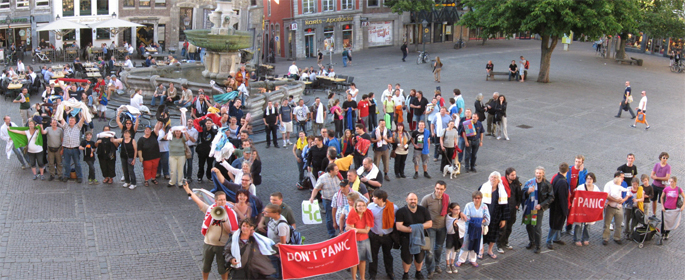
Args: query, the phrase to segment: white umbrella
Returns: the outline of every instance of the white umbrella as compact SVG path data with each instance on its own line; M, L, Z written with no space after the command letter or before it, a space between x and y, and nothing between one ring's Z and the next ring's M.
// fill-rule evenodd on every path
M71 21L63 19L61 19L44 25L37 28L37 31L55 31L60 30L81 29L89 29L90 27L86 25Z
M122 28L141 27L145 25L138 24L130 21L118 19L114 18L116 19L111 19L104 21L89 24L90 28Z

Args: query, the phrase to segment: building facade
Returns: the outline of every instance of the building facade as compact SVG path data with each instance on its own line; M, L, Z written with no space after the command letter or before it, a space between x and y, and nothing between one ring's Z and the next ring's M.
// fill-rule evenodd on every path
M60 18L87 25L98 22L108 20L115 16L119 9L119 1L115 0L82 0L78 1L72 0L50 0L50 4L52 15L52 20ZM112 34L109 29L81 29L68 33L62 37L56 36L51 32L51 42L58 48L63 48L64 45L74 43L84 49L89 43L98 46L104 43L108 44L117 39L118 34Z
M0 47L10 46L13 42L19 44L32 48L37 46L40 40L50 41L52 35L48 32L35 32L37 26L51 22L54 17L52 17L51 6L53 1L49 0L0 0Z

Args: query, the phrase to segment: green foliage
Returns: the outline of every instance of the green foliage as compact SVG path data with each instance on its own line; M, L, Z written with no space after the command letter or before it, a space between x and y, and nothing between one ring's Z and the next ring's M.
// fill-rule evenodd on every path
M684 0L642 0L642 5L641 9L643 13L643 17L639 25L639 30L645 33L652 38L665 38L669 37L680 38L685 37L685 22L683 18L685 14L684 9Z
M385 0L384 5L391 8L392 12L399 14L406 12L430 11L435 8L435 0Z

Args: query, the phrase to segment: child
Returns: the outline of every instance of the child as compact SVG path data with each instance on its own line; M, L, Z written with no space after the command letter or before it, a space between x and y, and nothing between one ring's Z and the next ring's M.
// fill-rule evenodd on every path
M641 177L642 186L644 194L644 199L643 203L644 209L644 217L648 217L651 202L651 198L653 195L653 189L649 182L650 177L646 174L642 174Z
M642 186L639 185L639 180L634 177L631 181L631 187L628 191L631 198L627 200L624 204L624 232L625 236L629 239L632 234L633 229L637 223L637 221L635 218L635 212L639 210L644 212L644 207L643 203L644 199L644 194Z
M89 131L85 133L85 140L82 141L79 147L79 149L83 151L84 155L83 160L87 163L89 167L89 171L88 180L90 185L96 185L100 183L95 179L95 170L94 166L95 156L94 158L95 150L95 144L92 140L92 133L93 132Z
M449 206L450 213L445 218L445 223L447 231L446 242L446 272L450 274L459 272L454 265L458 250L462 247L462 243L465 230L465 218L461 211L458 203L451 203Z

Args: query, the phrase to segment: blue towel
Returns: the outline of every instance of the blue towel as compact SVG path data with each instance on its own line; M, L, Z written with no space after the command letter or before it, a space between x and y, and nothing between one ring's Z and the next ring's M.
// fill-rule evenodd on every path
M471 218L469 221L467 235L468 233L468 245L467 249L470 251L480 252L480 240L482 237L482 224L483 218Z
M349 129L354 132L355 130L355 124L354 120L353 113L354 112L352 108L347 108L346 117L348 128Z
M420 224L414 224L410 225L412 231L410 234L409 250L410 254L414 255L415 254L419 254L421 250L421 247L425 245L425 241L424 228L422 223Z

